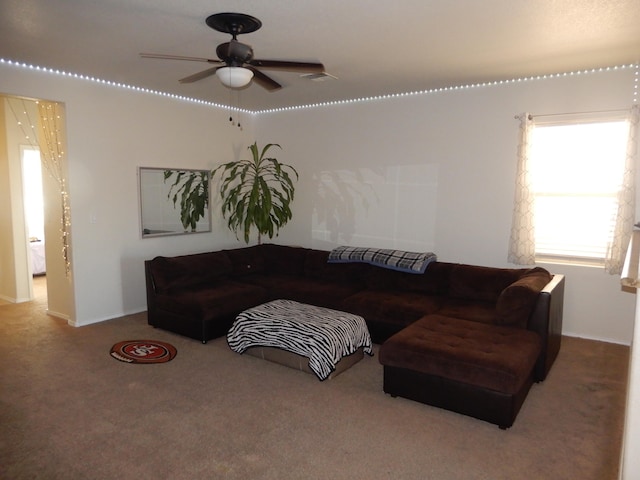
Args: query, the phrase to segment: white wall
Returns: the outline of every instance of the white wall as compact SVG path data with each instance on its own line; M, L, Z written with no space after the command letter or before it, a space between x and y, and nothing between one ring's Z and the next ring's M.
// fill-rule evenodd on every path
M215 108L145 93L8 65L0 64L0 93L59 101L66 105L67 123L69 186L71 209L75 314L71 324L82 325L146 309L143 261L158 255L173 255L212 250L237 245L236 237L229 232L218 215L214 215L213 232L181 236L141 239L137 175L137 166L147 166L209 169L220 163L248 156L246 148L253 140L252 117L245 116L243 132L228 123L228 112Z
M518 123L514 115L527 111L535 115L629 108L633 101L634 73L632 69L448 91L415 96L265 114L258 118L257 135L259 141L280 143L301 175L294 211L294 223L282 231L280 241L328 249L340 244L379 246L433 251L444 261L508 267L507 253L514 193ZM542 265L553 272L567 274L564 323L565 334L628 344L631 340L634 310L634 297L620 290L619 277L607 275L601 269L560 265Z
M16 273L16 262L17 258L14 252L14 238L12 224L14 220L13 194L11 184L13 177L12 171L14 167L10 163L9 152L13 145L6 132L6 112L4 99L0 96L0 299L5 301L14 302L19 297L18 293ZM20 224L16 227L20 230Z

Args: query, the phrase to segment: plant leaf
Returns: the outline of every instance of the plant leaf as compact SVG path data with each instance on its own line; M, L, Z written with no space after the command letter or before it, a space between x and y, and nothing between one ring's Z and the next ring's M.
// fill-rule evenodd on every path
M290 206L295 188L291 177L287 171L292 172L298 181L298 172L292 166L280 163L277 159L266 157L268 151L274 147L281 148L279 144L268 143L260 150L256 141L248 147L251 154L251 160L242 160L225 163L212 170L211 177L220 174L219 194L222 201L221 210L223 217L227 219L227 226L238 236L241 232L246 244L249 240L252 228L256 227L259 243L263 234L271 238L292 218Z

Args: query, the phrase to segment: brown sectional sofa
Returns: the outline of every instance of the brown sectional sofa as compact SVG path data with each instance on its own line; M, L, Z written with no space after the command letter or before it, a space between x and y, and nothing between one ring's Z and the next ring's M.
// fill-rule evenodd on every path
M158 257L145 262L149 324L205 342L226 334L237 314L246 309L271 300L282 298L347 311L364 317L374 342L381 345L379 356L385 370L384 389L388 393L439 406L495 423L505 428L512 424L532 382L544 380L560 349L564 279L563 275L552 275L542 268L507 269L438 262L431 263L423 274L401 272L362 263L327 263L329 252L299 247L263 244L256 246L174 257Z

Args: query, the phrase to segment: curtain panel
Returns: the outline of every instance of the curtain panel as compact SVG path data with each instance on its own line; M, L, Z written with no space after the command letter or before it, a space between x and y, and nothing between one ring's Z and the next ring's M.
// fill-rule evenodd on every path
M518 265L535 265L535 225L534 221L535 201L531 188L529 162L530 141L533 128L533 121L530 113L522 113L515 118L520 120L519 133L519 140L517 152L517 166L514 205L512 219L512 224L509 244L508 261Z
M638 124L640 116L640 105L635 104L630 110L628 119L629 129L623 178L617 196L617 209L615 221L614 233L611 241L607 248L605 260L605 271L610 274L621 274L624 263L627 247L631 238L635 217L635 205L636 201L635 184L635 166L637 153L638 133Z

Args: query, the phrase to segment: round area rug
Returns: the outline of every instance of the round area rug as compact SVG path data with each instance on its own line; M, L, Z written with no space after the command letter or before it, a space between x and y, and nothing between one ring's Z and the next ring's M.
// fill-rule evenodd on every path
M170 361L176 356L177 352L176 348L170 344L163 342L152 340L132 340L119 342L112 346L110 353L112 357L120 361L128 363L142 363L146 364L153 363L162 363Z

